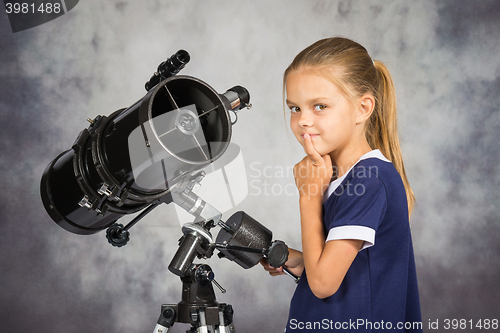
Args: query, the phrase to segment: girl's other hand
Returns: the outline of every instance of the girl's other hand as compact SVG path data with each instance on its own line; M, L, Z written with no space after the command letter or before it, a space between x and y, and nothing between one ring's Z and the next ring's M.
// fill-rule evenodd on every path
M304 269L303 256L302 252L289 248L288 250L289 252L288 259L285 265L291 272L297 276L301 276ZM276 268L272 266L268 263L266 258L261 258L260 263L264 268L271 276L285 275L286 274L283 270L283 267Z
M276 276L285 274L282 267L276 268L270 265L265 257L260 260L260 263L263 267L265 271L270 272L268 273L272 276Z

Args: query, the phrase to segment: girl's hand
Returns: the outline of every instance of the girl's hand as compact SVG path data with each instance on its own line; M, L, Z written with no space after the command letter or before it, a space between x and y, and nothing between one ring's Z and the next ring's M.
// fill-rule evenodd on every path
M333 172L331 159L328 154L321 156L315 149L311 138L308 134L304 134L304 150L307 155L302 161L295 165L294 170L295 183L299 191L300 196L308 199L317 198L322 199L324 193L330 183Z
M265 257L260 260L260 263L263 267L265 271L270 272L268 273L272 276L277 276L285 274L282 267L276 268L270 265Z
M292 273L298 276L301 276L304 269L303 256L302 252L289 248L289 252L288 259L285 265ZM260 263L264 268L271 276L275 276L287 274L283 271L283 267L276 268L272 266L268 263L266 258L261 258Z

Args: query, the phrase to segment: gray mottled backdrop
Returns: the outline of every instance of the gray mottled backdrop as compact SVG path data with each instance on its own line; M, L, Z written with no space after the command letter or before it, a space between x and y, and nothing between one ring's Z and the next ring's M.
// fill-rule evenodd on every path
M70 13L39 27L13 34L5 13L0 13L0 332L152 332L162 303L177 303L180 299L180 280L166 270L181 234L179 221L171 205L159 208L132 229L132 239L126 247L118 249L108 245L104 233L78 237L58 227L46 214L39 195L39 182L45 166L59 153L70 148L79 131L87 126L86 120L130 105L145 94L143 86L158 64L180 48L190 51L192 59L182 74L197 76L221 92L238 83L251 91L253 109L240 113L239 121L234 127L233 142L240 146L246 167L248 195L240 204L223 214L225 219L235 210L245 210L293 247L300 247L299 214L289 167L302 158L301 148L287 131L282 109L282 72L300 50L320 38L335 35L347 36L365 45L373 58L384 61L392 71L398 90L400 132L408 175L418 200L412 224L424 325L439 320L439 330L444 330L444 319L499 319L500 228L499 187L500 155L497 148L500 141L500 3L496 1L237 1L221 0L199 1L81 1ZM207 262L214 268L219 282L229 291L224 295L218 294L218 301L234 304L237 332L281 332L286 322L288 306L295 284L287 277L270 278L259 266L245 271L234 263L214 257ZM188 327L176 324L173 332L182 332Z

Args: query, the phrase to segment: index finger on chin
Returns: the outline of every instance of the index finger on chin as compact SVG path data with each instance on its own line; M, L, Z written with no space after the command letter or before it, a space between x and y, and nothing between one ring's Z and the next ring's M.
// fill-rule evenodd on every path
M312 139L309 134L304 134L304 150L305 152L315 165L319 164L323 162L323 160L321 156L316 150L312 141Z

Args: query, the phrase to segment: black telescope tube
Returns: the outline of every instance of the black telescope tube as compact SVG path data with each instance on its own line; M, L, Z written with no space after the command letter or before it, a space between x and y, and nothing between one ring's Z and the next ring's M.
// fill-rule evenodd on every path
M157 71L150 79L145 85L145 90L149 91L161 81L175 75L180 72L190 60L190 56L188 52L184 50L179 50L173 55L165 61L158 66Z

